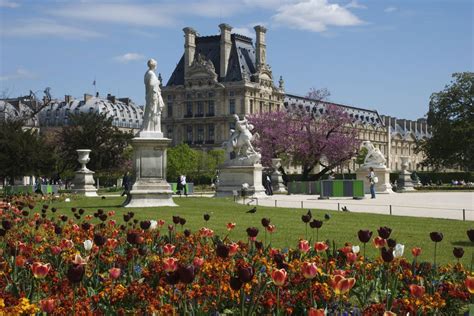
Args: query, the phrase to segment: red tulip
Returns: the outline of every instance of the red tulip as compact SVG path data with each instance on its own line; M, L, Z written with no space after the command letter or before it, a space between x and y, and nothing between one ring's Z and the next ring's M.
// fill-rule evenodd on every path
M413 256L416 257L418 257L421 253L422 249L418 247L414 247L411 251Z
M199 257L195 257L193 260L193 265L197 268L201 267L203 265L204 261L205 260Z
M227 226L227 230L230 231L234 229L236 225L236 223L228 223Z
M114 238L110 238L108 239L107 239L106 243L106 247L111 249L115 249L118 244L118 240Z
M34 262L31 268L34 276L36 278L42 278L46 277L50 270L51 270L51 266L48 262L48 264L43 264L39 262Z
M276 229L276 226L272 224L269 224L266 228L266 229L269 233L273 233Z
M235 255L238 251L239 247L239 245L235 243L233 243L228 246L229 247L229 251L228 255L231 256Z
M299 250L303 253L306 253L310 250L311 246L310 246L308 241L306 240L300 240L298 246Z
M278 286L282 286L284 284L287 277L287 273L285 269L276 269L278 270L274 270L271 274L272 279L274 284Z
M330 247L324 242L316 242L314 246L314 247L317 252L321 252L325 251Z
M110 269L109 270L109 275L111 279L115 279L119 278L121 273L121 269L119 268L112 268Z
M165 221L161 219L157 221L157 225L161 228L165 223Z
M470 293L470 294L474 294L474 276L467 276L466 281L465 279L465 284L467 288Z
M355 278L346 278L340 275L335 275L331 277L330 284L336 294L337 295L341 295L346 293L354 286L355 282Z
M323 309L317 309L313 307L308 311L308 316L325 316L325 310Z
M423 296L425 292L425 288L422 286L420 286L413 284L409 286L411 295L417 298L419 298Z
M61 253L62 249L58 246L53 246L50 248L53 255L59 255Z
M357 261L357 254L356 254L352 252L348 252L347 254L346 252L346 258L348 262L352 263L356 261Z
M386 244L386 240L378 236L374 238L374 246L377 248L383 248Z
M55 309L55 300L53 299L44 299L40 301L40 306L42 311L46 313L53 313L53 312Z
M27 261L25 257L21 255L18 255L15 260L15 262L16 266L21 267L23 267L25 265L26 261Z
M317 268L316 263L314 263L304 262L302 266L302 272L303 276L307 279L313 279L317 274Z
M167 272L173 272L177 270L178 268L178 263L177 265L178 260L175 258L171 257L163 260L163 269Z
M169 256L173 254L176 247L174 245L170 244L165 244L167 245L163 246L163 251L164 255Z

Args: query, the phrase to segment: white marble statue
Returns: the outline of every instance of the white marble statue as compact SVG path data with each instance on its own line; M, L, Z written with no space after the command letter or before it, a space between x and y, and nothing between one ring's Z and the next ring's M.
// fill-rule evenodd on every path
M235 130L233 130L229 140L225 144L226 150L229 156L232 152L235 158L247 158L251 157L260 158L260 154L256 152L251 142L255 137L257 135L252 135L251 131L255 127L247 121L246 117L242 120L239 119L238 115L234 114L235 122Z
M362 165L369 167L385 167L386 161L386 160L380 149L376 148L371 142L372 141L363 141L361 146L367 149L367 154L364 160L364 164Z
M149 70L145 74L144 78L144 82L146 90L146 102L142 128L141 131L150 132L156 132L161 133L161 114L164 104L161 94L160 86L160 82L156 75L154 71L157 65L157 63L154 59L150 59L147 63Z

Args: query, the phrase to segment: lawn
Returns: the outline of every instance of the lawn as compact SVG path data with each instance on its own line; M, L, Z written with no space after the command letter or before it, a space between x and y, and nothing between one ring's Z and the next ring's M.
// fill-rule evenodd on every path
M301 219L301 215L305 214L307 210L297 209L265 207L259 206L256 213L252 214L245 213L252 207L236 204L231 199L219 198L174 198L179 207L143 208L125 208L120 206L125 198L108 196L104 199L98 198L79 198L70 202L54 202L52 206L59 208L57 214L72 215L70 208L74 207L94 211L101 208L107 211L113 210L120 215L130 211L134 211L137 219L162 219L171 224L173 214L186 218L185 228L195 231L204 226L213 229L215 233L222 236L227 233L226 226L227 222L235 222L237 226L231 234L231 239L246 239L246 228L252 226L259 228L258 239L264 241L264 230L260 222L263 217L270 218L272 223L278 228L271 238L272 246L277 247L296 247L298 240L305 237L305 225ZM324 215L328 214L332 217L325 222L319 232L319 240L328 240L335 243L336 247L341 247L345 241L360 245L357 235L359 229L371 229L376 237L379 226L387 226L393 229L391 237L400 243L405 245L405 254L406 258L412 258L410 251L413 246L422 247L422 253L419 259L426 261L433 261L434 243L430 240L429 233L435 231L444 233L444 239L438 246L438 262L443 264L456 262L452 253L453 247L464 247L465 254L461 261L464 265L469 267L471 256L474 251L474 244L469 242L466 231L474 226L473 222L464 222L456 220L436 219L395 216L360 213L350 213L312 209L313 218L324 220ZM367 255L372 258L379 254L372 244L367 249ZM312 233L316 238L316 230L311 230L308 225L308 239L312 237ZM202 217L206 213L212 215L207 224ZM266 241L270 241L269 234Z

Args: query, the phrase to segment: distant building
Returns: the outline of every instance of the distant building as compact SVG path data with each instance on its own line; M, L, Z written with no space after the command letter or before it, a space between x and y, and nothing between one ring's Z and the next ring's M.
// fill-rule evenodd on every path
M22 96L24 97L13 98L9 98L0 100L0 121L11 120L24 120L24 126L28 128L38 128L39 124L38 115L35 110L41 106L41 102L35 99L30 96Z
M66 95L63 101L54 100L39 113L39 125L43 128L52 128L70 125L69 118L70 114L88 113L94 112L100 114L105 114L107 118L113 118L113 125L122 129L135 130L140 130L142 123L143 109L135 104L128 98L117 98L109 93L106 98L99 97L99 95L93 96L85 93L83 99L74 99L71 95Z

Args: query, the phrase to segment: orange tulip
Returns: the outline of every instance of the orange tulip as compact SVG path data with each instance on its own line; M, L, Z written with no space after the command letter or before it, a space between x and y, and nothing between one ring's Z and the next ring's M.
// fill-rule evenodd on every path
M108 238L106 242L106 247L110 248L111 249L115 249L118 244L118 240L113 238Z
M25 265L26 261L27 261L25 257L21 255L18 255L15 260L15 262L16 266L21 267L23 267Z
M48 262L48 264L43 264L39 262L34 262L31 268L34 276L36 278L42 278L46 277L50 270L51 270L51 266Z
M167 272L173 272L177 270L178 268L178 263L177 265L178 260L176 258L170 257L163 260L163 269Z
M303 253L306 253L310 250L311 246L310 246L308 241L306 240L300 240L298 246L299 250Z
M374 243L375 247L379 249L384 247L386 244L386 240L378 236L375 238L374 239Z
M423 296L425 292L425 288L422 286L420 286L413 284L409 286L411 295L417 298L419 298Z
M313 307L308 311L308 316L324 316L325 314L325 310L323 309L317 309Z
M324 242L316 242L314 246L315 250L318 252L322 252L327 250L329 246Z
M331 277L330 284L337 295L346 293L354 286L355 282L355 278L346 278L340 275L336 275Z
M274 270L271 274L272 279L274 284L278 286L282 286L284 284L287 277L287 273L285 269L276 269L278 270Z
M109 274L110 278L115 280L115 279L119 278L121 273L121 269L119 268L113 268L109 269Z
M421 248L417 247L414 247L411 251L413 256L416 257L418 257L421 253Z
M163 251L164 255L169 256L173 254L176 247L174 245L170 244L165 244L167 245L163 246Z
M465 284L467 288L470 293L470 294L474 294L474 276L467 276L466 281L465 279Z
M55 300L53 299L44 299L40 301L40 306L42 311L46 313L53 313L53 312L55 308Z
M317 274L317 268L316 263L314 263L304 262L302 266L302 272L303 276L307 279L313 279Z

